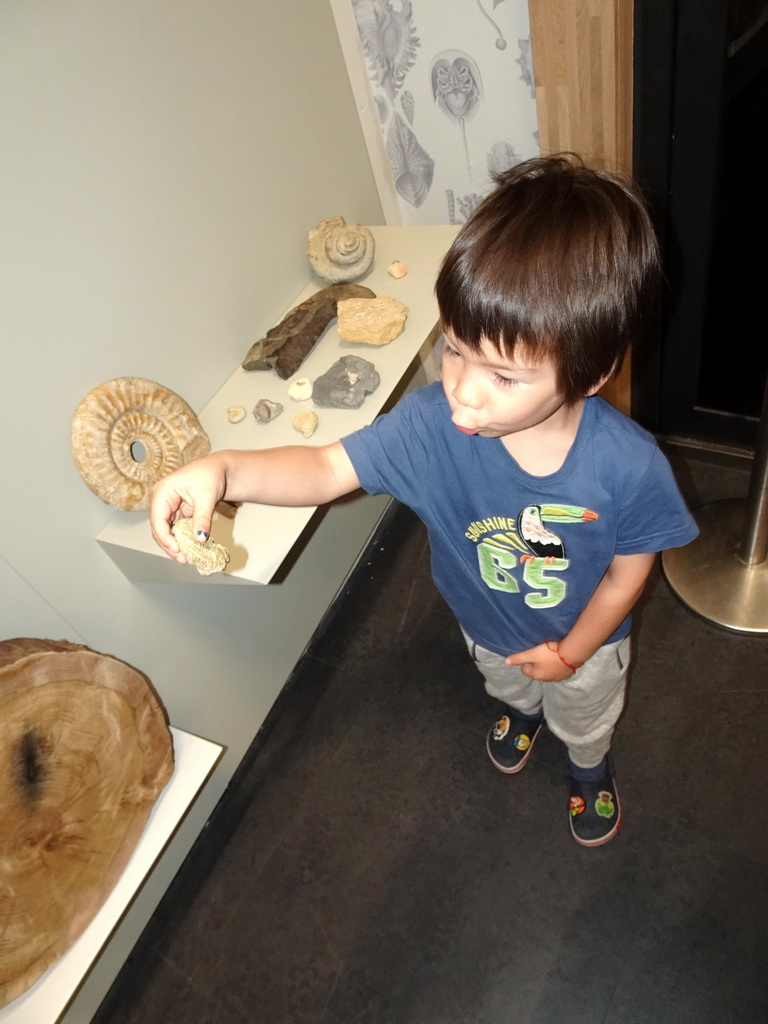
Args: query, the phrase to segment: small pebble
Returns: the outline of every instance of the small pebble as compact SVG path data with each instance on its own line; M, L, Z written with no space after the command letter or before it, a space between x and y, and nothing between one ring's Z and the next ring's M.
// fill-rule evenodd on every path
M314 432L319 422L317 414L310 411L306 411L297 414L292 421L293 428L302 433L305 438L309 438Z
M274 402L268 399L260 399L256 404L253 410L254 419L259 423L266 423L274 419L283 412L283 405L278 402Z
M292 399L296 401L304 401L311 398L313 389L312 381L306 377L304 378L299 378L292 383L289 387L289 394Z

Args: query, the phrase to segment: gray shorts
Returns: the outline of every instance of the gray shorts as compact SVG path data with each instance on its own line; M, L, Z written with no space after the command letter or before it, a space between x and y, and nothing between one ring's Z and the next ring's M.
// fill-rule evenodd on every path
M545 682L531 679L523 674L519 666L507 666L503 657L479 646L462 630L471 656L484 678L486 692L526 715L535 715L541 711L549 728L566 746L572 762L579 767L588 768L596 766L609 751L614 728L624 706L627 671L630 659L630 637L601 647L572 677L560 682Z

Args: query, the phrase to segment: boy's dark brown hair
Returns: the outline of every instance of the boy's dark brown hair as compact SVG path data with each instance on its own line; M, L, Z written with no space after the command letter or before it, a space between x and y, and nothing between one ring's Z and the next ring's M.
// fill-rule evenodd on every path
M549 358L555 367L560 392L567 403L574 403L620 367L628 347L638 332L643 313L659 282L659 252L655 234L642 194L630 180L604 170L589 169L576 154L567 153L528 160L495 177L496 188L481 202L459 233L444 260L435 287L443 327L470 348L477 351L486 339L510 360L519 341L528 358Z

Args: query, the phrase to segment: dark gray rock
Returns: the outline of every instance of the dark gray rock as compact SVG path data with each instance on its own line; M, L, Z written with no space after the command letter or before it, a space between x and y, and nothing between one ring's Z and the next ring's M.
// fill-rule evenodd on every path
M322 375L313 382L312 400L316 406L331 408L359 408L367 394L371 393L379 386L380 378L373 363L355 355L347 355L339 359Z

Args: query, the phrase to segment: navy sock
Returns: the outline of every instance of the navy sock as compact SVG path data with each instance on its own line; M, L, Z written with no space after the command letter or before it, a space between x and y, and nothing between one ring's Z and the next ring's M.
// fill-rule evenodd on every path
M608 771L607 759L603 758L599 764L590 768L583 768L576 765L569 759L569 773L572 777L581 781L588 782L596 781L603 777Z
M510 710L514 716L525 721L537 723L542 721L543 716L541 711L533 715L524 713L509 705Z

